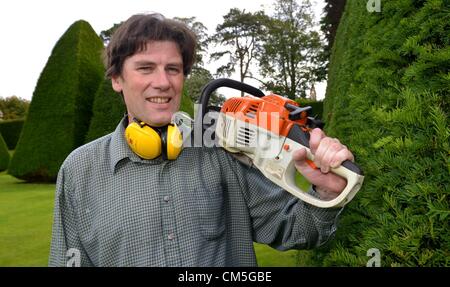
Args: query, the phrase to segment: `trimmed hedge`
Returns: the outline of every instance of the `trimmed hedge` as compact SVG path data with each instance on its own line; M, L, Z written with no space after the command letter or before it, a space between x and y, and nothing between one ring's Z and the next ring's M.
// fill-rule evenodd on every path
M5 170L9 167L8 166L10 160L10 157L7 146L3 138L1 132L0 134L0 172Z
M13 119L15 120L10 120L0 121L0 132L3 136L4 140L5 141L7 145L9 150L14 150L18 141L25 120L23 119Z
M126 108L121 95L115 92L112 88L111 79L104 79L96 93L93 108L93 114L88 133L87 133L85 141L86 143L110 133L114 131L120 120L126 112Z
M84 139L90 122L94 95L102 79L104 69L101 59L101 54L103 47L103 43L92 28L86 21L80 20L71 25L57 42L45 67L40 76L32 99L24 126L8 171L12 176L29 181L55 181L60 166L69 153L77 147L84 143Z
M93 115L89 130L86 136L85 143L89 142L114 131L117 125L126 112L126 108L121 95L115 92L112 88L111 79L104 79L96 94L93 109ZM193 114L193 104L190 98L186 94L185 88L183 91L181 104L179 109L186 112L192 116Z
M450 11L448 1L436 0L413 1L409 0L382 1L382 13L369 13L366 9L366 1L347 1L345 12L339 25L330 63L329 78L324 106L327 133L340 139L355 153L357 161L366 173L365 185L344 211L335 240L326 248L302 253L308 265L343 266L365 266L371 258L371 248L380 250L380 266L450 266L450 223L449 195L450 191L449 160L450 149L449 145L450 35Z

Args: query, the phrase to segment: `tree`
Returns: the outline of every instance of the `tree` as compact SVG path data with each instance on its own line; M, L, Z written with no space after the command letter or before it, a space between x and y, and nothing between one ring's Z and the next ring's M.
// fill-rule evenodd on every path
M16 96L10 96L12 97L2 98L0 96L0 120L4 120L21 119L25 118L30 103L28 100L20 98Z
M94 95L104 75L104 69L101 59L103 43L87 21L80 20L71 25L58 41L54 47L46 65L40 76L34 92L27 117L8 170L11 175L29 181L38 181L47 182L55 181L59 168L68 154L83 143L91 118Z
M105 46L108 44L111 38L111 37L117 29L123 22L119 22L121 23L116 23L110 28L106 30L101 31L99 35L99 36L103 42Z
M242 11L236 8L232 8L224 18L223 23L218 25L216 29L216 34L211 37L211 41L217 45L221 45L224 49L211 54L211 60L218 60L225 56L229 56L227 64L220 66L217 70L217 74L230 76L235 71L237 65L239 70L239 78L242 83L245 79L251 77L251 73L250 68L252 63L256 60L256 56L261 52L261 37L264 33L264 28L263 24L266 18L266 16L263 11L253 13Z
M196 21L196 17L184 18L180 18L176 17L173 19L184 23L197 35L197 46L195 60L193 67L185 82L183 95L188 96L193 102L197 102L203 88L209 81L213 80L213 77L209 71L204 68L204 55L208 49L210 40L207 32L207 28L200 22ZM225 97L215 92L211 95L210 102L213 105L220 105L225 101Z
M88 131L86 135L85 142L89 142L114 131L117 125L126 112L125 105L122 96L113 90L111 80L105 77L100 85L95 95L94 103L93 104L92 117Z
M322 18L320 22L321 26L321 29L325 36L327 43L324 49L324 57L327 62L328 67L328 61L330 56L336 33L340 20L345 8L346 0L325 0L326 4L323 11L325 15Z
M187 95L191 98L193 102L198 102L199 98L204 86L214 78L209 71L203 68L198 68L192 72L186 80L184 85ZM214 91L211 95L209 102L210 105L221 106L225 100L224 96Z
M321 20L321 28L324 33L328 43L327 45L327 49L331 50L339 23L342 15L344 11L346 0L325 0L326 4L324 10L325 15Z
M185 24L195 33L197 37L197 41L195 61L191 71L195 71L197 69L203 69L204 62L203 61L204 57L204 53L208 50L209 43L208 34L206 26L202 22L196 21L196 17L192 17L186 18L175 17L174 20L181 22Z
M327 134L338 138L352 150L366 177L361 190L345 208L334 240L325 248L314 250L311 265L340 266L365 266L371 258L369 250L378 249L381 256L380 264L385 267L398 266L450 266L450 181L449 170L450 138L449 55L450 39L448 31L450 13L447 1L409 1L392 0L383 2L382 13L368 13L365 1L348 1L337 31L330 62L327 95L324 104L324 116Z
M310 88L309 84L316 81L319 81L325 78L325 70L323 66L323 46L318 32L314 30L313 14L311 9L311 5L309 0L298 3L294 0L277 0L275 7L275 12L274 16L266 21L267 32L264 39L263 51L260 60L260 72L263 77L268 80L262 82L267 89L293 99L297 97L306 97L306 91Z

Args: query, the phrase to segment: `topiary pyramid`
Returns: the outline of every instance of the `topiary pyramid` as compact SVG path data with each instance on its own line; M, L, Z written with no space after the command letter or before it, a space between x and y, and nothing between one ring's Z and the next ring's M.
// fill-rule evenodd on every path
M79 20L70 26L57 42L37 83L24 126L8 171L12 176L29 181L55 181L60 166L69 153L83 143L90 123L93 102L95 93L103 77L104 69L101 59L103 43L87 21Z

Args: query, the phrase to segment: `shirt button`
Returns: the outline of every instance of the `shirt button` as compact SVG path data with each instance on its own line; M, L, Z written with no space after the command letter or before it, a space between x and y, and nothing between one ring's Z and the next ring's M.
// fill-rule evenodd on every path
M167 238L170 240L172 240L176 237L175 236L173 233L169 233L171 234L168 234Z
M169 202L170 201L170 197L168 196L164 196L163 199L165 202Z

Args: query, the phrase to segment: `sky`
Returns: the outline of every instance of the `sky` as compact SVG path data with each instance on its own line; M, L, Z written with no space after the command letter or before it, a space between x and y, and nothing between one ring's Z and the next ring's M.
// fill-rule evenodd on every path
M14 1L0 1L0 97L4 98L14 95L24 99L31 100L38 78L46 63L56 42L74 22L81 19L89 22L97 34L105 30L137 13L143 13L158 12L169 18L178 17L195 17L207 27L209 35L213 33L217 25L223 22L223 16L232 8L244 9L252 12L263 9L269 14L275 0L221 0L217 1L207 0L77 0L14 0ZM311 0L317 20L321 16L324 0ZM327 83L317 83L316 88L318 99L323 99ZM221 91L227 98L237 91ZM215 68L214 63L204 65L213 72ZM238 80L237 74L229 77ZM250 84L258 84L245 80Z

